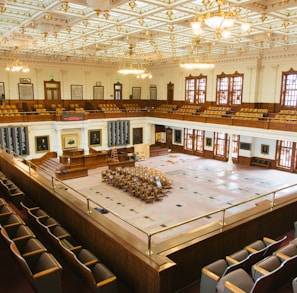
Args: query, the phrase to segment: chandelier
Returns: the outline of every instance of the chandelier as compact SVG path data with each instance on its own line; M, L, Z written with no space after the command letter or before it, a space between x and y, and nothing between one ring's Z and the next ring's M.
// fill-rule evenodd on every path
M145 72L145 68L143 68L142 64L136 60L133 59L133 51L134 45L130 44L129 49L129 58L124 58L121 60L119 68L118 73L128 75L128 74L139 75L143 74Z
M181 59L180 63L180 67L186 69L210 69L214 68L214 64L210 62L202 62L199 60L198 53L198 47L200 40L198 37L197 39L193 40L193 44L194 44L189 54L190 55L186 57Z
M13 63L7 65L6 70L8 71L17 72L21 71L25 73L30 71L30 70L27 65L25 65L18 59L16 59L16 60L12 62Z
M150 73L146 68L143 73L137 75L137 78L143 79L147 78L151 79L152 77L151 71Z
M203 14L196 13L194 20L191 22L191 26L195 35L201 35L203 31L202 28L203 24L205 24L209 27L215 30L216 34L221 37L228 37L230 34L228 28L232 27L235 21L238 17L238 12L237 12L229 7L225 10L222 10L223 0L217 0L213 2L209 0L202 0L203 5L204 3L205 9L209 11ZM217 11L211 11L215 5L217 5Z

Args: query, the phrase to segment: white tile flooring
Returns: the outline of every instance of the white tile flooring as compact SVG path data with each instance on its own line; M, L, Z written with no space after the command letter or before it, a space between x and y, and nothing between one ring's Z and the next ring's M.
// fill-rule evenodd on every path
M129 229L129 224L123 222L123 220L150 233L160 229L174 225L238 203L268 192L297 183L297 174L257 167L241 166L234 164L232 171L227 171L227 163L183 154L171 154L167 156L154 157L147 160L136 162L136 166L142 166L159 170L173 181L173 187L166 197L161 201L155 201L151 203L146 203L119 189L102 182L100 173L108 167L89 170L89 175L78 179L64 180L65 183L81 193L86 195L103 207L113 212L105 214L116 222ZM154 241L163 241L179 234L220 219L221 214L209 216L185 226L179 227L154 236ZM278 195L285 194L297 190L296 186ZM232 208L231 214L239 212L243 207ZM244 206L244 208L255 205L255 201ZM136 235L143 239L142 233L135 231ZM267 198L271 199L271 194Z

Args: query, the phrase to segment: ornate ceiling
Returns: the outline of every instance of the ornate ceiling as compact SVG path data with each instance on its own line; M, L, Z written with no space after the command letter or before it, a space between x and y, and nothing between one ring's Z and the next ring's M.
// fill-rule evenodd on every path
M297 0L234 0L224 1L222 8L233 12L237 16L234 25L230 28L231 36L225 39L217 31L203 24L203 33L199 36L194 35L191 24L195 16L202 17L208 12L213 12L218 10L217 2L213 0L147 0L138 1L108 0L72 0L68 1L50 0L0 0L0 50L2 57L8 60L17 56L28 63L33 60L43 59L67 62L77 62L89 64L112 64L116 66L123 57L128 58L129 46L133 45L133 56L140 59L148 67L163 64L179 63L181 58L188 55L192 51L194 46L201 60L208 59L217 59L230 54L241 54L254 51L288 48L297 45ZM246 22L250 23L251 27L248 31L242 32L241 25Z

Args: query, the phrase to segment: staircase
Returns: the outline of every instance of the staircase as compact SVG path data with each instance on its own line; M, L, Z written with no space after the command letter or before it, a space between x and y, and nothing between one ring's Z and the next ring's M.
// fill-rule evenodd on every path
M38 172L44 174L45 176L49 176L50 175L55 176L56 170L60 168L60 167L64 165L60 163L57 158L50 158L44 161L40 164L39 165L40 169L39 167Z

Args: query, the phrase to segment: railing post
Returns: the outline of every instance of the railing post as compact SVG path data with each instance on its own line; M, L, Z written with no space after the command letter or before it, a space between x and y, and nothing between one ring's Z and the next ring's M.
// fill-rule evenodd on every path
M223 209L222 220L222 229L225 225L225 217L226 209Z
M54 193L55 191L55 186L54 181L54 177L53 176L51 177L52 181L52 186Z
M31 178L32 177L31 172L31 161L28 161L29 170L29 174Z
M276 193L274 190L272 200L272 207L276 206L275 205L275 197Z
M151 237L152 235L151 234L147 234L148 238L148 248L146 252L147 255L150 256L151 256L152 252L151 247Z
M88 197L86 198L87 202L87 213L90 214L91 214L90 205L90 198Z

